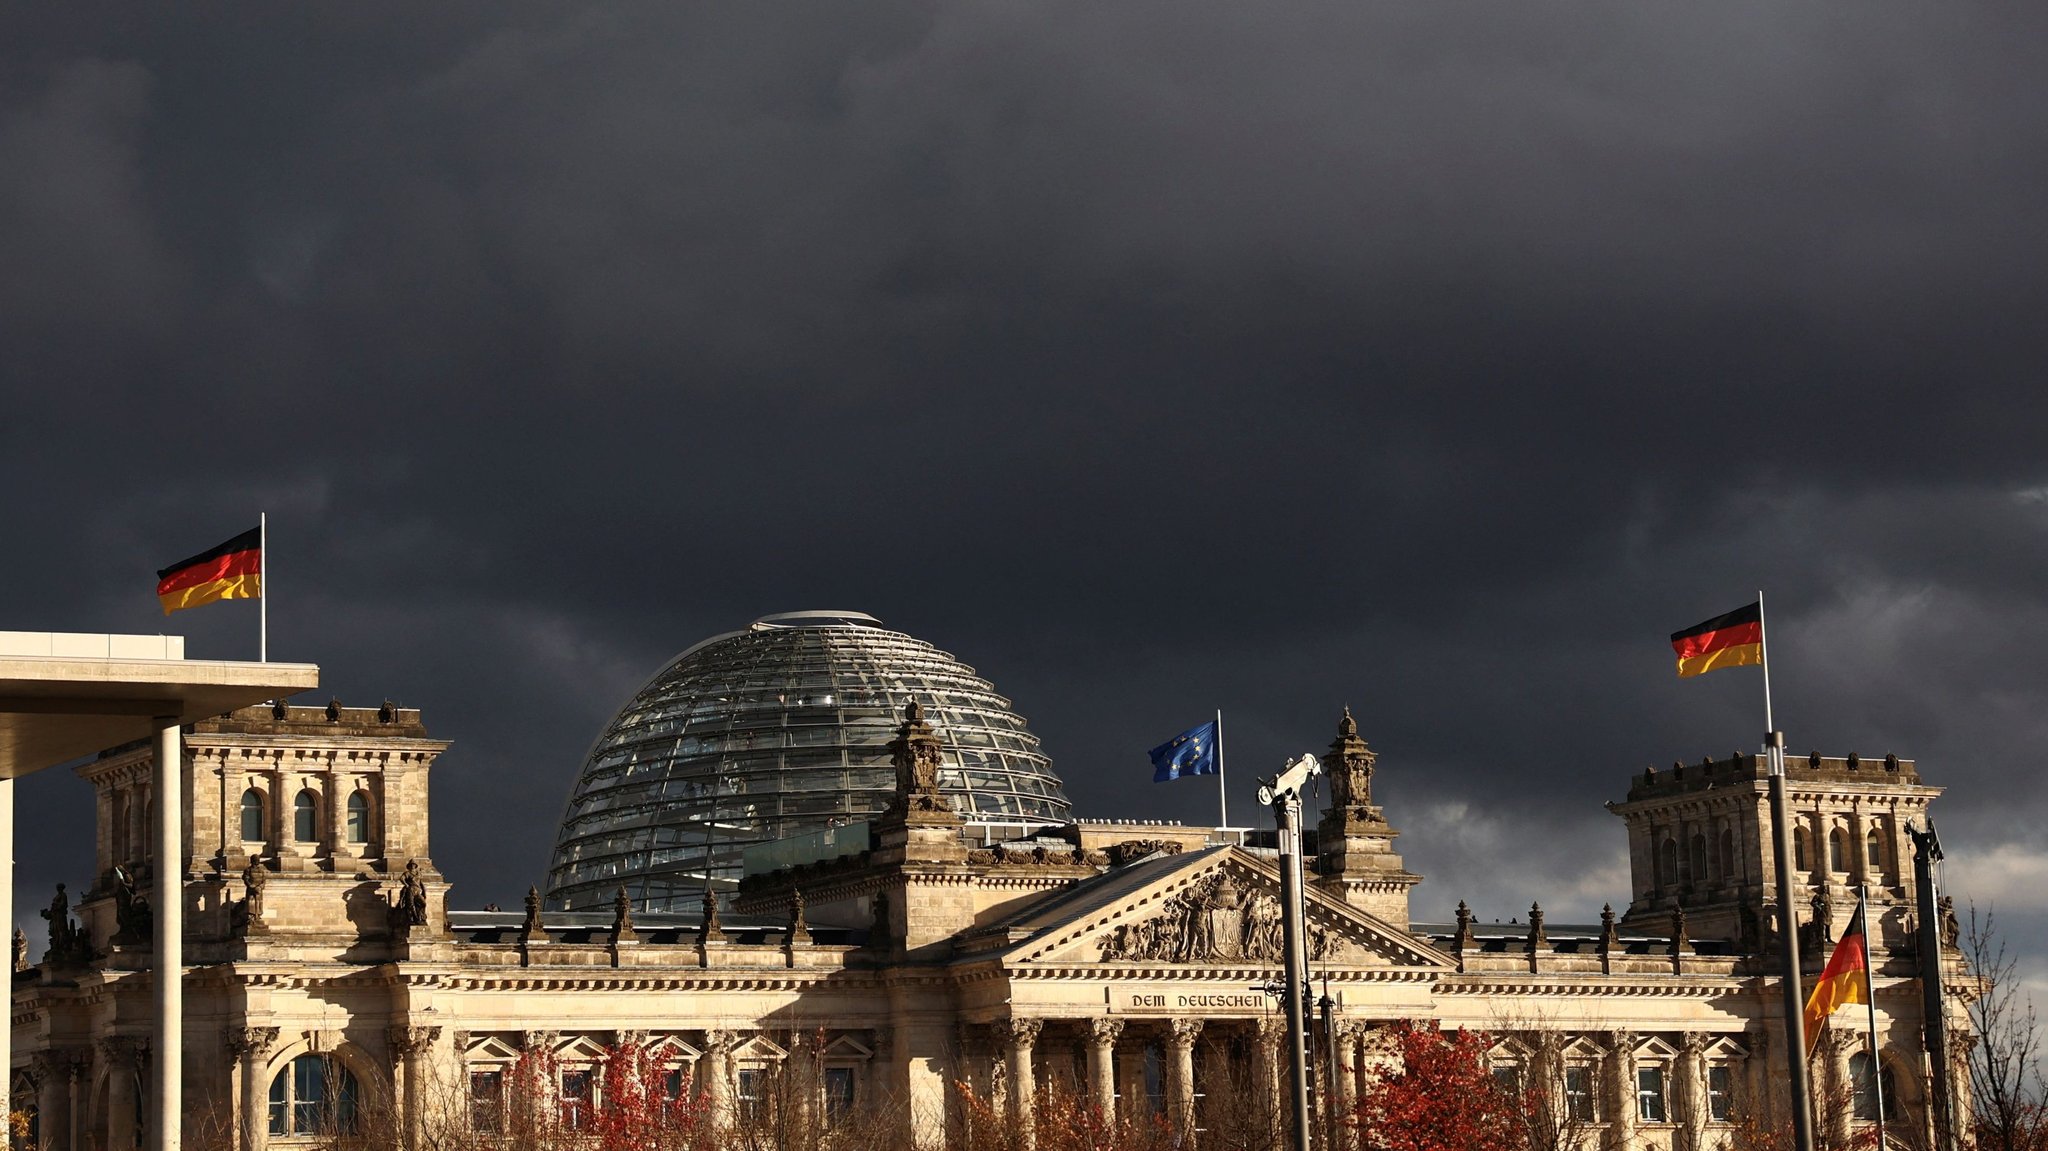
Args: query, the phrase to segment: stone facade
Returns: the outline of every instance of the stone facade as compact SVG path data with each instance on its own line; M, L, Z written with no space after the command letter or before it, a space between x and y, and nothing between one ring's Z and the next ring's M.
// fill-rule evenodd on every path
M897 736L899 798L863 853L748 879L731 905L707 917L584 912L452 911L429 853L428 773L443 749L408 708L252 708L199 725L186 736L186 925L186 1138L196 1147L310 1147L332 1101L306 1097L347 1077L363 1107L382 1101L401 1136L447 1120L489 1128L504 1121L505 1085L525 1054L547 1052L566 1093L586 1092L611 1044L638 1043L721 1123L744 1115L766 1073L802 1066L816 1115L867 1112L910 1144L939 1145L970 1120L954 1085L967 1083L1026 1131L1037 1092L1061 1088L1115 1111L1156 1114L1197 1141L1230 1121L1220 1084L1276 1115L1286 1040L1268 984L1279 974L1278 872L1271 852L1179 826L1080 822L1021 842L982 843L932 786L931 728L913 707ZM1391 848L1396 832L1369 791L1375 760L1347 713L1325 762L1337 802L1322 825L1307 906L1310 950L1343 1064L1316 1089L1340 1105L1356 1096L1393 1020L1429 1019L1493 1034L1497 1065L1539 1078L1590 1147L1677 1150L1715 1146L1738 1109L1783 1118L1771 1066L1784 1050L1774 967L1740 909L1759 904L1770 882L1762 782L1746 757L1642 777L1615 811L1626 821L1635 876L1629 909L1594 926L1495 924L1410 922L1411 874ZM137 1145L149 1023L148 884L146 748L125 748L80 769L99 803L98 874L80 898L76 942L16 976L15 1074L45 1147L65 1151ZM1920 818L1933 795L1908 762L1794 761L1794 806L1812 838L1801 882L1820 884L1824 934L1846 917L1848 883L1867 880L1886 909L1875 942L1885 1071L1908 1122L1925 1121L1906 820ZM1823 1082L1848 1084L1857 1050L1836 1030L1825 1049ZM1830 838L1855 846L1833 867ZM53 938L71 910L51 907Z

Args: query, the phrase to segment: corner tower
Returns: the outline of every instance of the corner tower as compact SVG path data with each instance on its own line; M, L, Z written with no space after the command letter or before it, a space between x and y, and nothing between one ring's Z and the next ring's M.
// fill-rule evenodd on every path
M1315 884L1368 913L1405 931L1409 924L1409 891L1422 877L1407 871L1392 842L1399 833L1388 823L1381 808L1371 803L1370 785L1377 758L1357 732L1357 724L1346 707L1340 720L1336 738L1321 761L1331 786L1332 806L1317 826L1317 858Z
M1764 754L1737 753L1725 759L1647 770L1633 780L1626 801L1607 806L1627 823L1633 893L1621 926L1656 933L1667 929L1674 911L1682 908L1694 936L1732 939L1751 949L1760 945L1766 928L1755 909L1775 903L1776 873ZM1853 912L1858 885L1868 885L1873 913L1872 946L1899 947L1911 944L1906 914L1912 903L1912 851L1906 825L1926 823L1928 807L1942 789L1923 784L1913 761L1890 755L1872 762L1853 753L1837 759L1816 753L1786 760L1788 804L1793 824L1794 885L1801 893L1797 921L1820 925L1820 936L1830 940Z
M181 871L187 894L186 937L203 948L208 945L266 935L274 942L346 951L388 935L392 896L404 882L438 930L445 884L430 860L428 771L449 743L429 738L418 710L393 706L351 708L334 701L324 706L260 705L189 725L183 738L186 808L180 857L170 863ZM92 948L113 954L143 946L146 904L138 907L133 895L158 865L143 835L150 804L147 746L113 748L77 771L95 790L97 827L94 882L79 903Z

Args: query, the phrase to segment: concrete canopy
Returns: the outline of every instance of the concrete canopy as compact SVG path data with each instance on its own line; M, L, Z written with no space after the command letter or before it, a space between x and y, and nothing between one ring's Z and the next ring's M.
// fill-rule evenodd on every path
M160 718L174 718L181 724L318 687L318 666L309 664L186 660L181 637L0 632L0 778L11 779L152 735Z

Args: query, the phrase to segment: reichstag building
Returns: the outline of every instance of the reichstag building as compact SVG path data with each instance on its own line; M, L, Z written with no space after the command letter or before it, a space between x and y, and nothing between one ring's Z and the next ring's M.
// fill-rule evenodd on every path
M448 744L411 708L268 704L197 723L184 738L184 848L161 861L148 843L149 747L112 747L78 771L97 797L96 873L50 902L48 952L33 966L16 946L13 1095L40 1146L57 1151L131 1149L146 1139L150 1001L147 880L164 865L185 877L184 1139L191 1148L312 1148L380 1124L392 1146L472 1146L510 1135L535 1102L573 1136L611 1105L605 1061L627 1044L658 1071L659 1089L721 1129L778 1121L792 1145L963 1146L991 1119L1028 1138L1036 1106L1057 1095L1166 1124L1182 1146L1249 1147L1245 1116L1279 1116L1285 1030L1271 984L1280 970L1278 873L1271 845L1241 831L1075 816L1052 760L996 688L943 650L856 613L775 615L688 648L622 705L575 776L548 873L518 910L457 908L430 851L430 774ZM1746 753L1614 776L1610 807L1628 846L1632 880L1597 924L1479 924L1459 908L1410 908L1415 875L1394 848L1400 814L1373 803L1377 758L1348 714L1331 714L1322 763L1334 802L1314 830L1307 913L1312 968L1330 1019L1314 1089L1326 1113L1354 1099L1394 1020L1428 1020L1489 1033L1495 1069L1539 1082L1586 1147L1688 1151L1721 1145L1745 1122L1784 1122L1773 856L1763 757ZM1832 1027L1817 1062L1829 1129L1845 1137L1874 1120L1876 1082L1896 1124L1927 1130L1915 908L1908 828L1939 794L1909 760L1811 756L1789 764L1802 904L1789 919L1816 967L1868 884L1881 1059Z

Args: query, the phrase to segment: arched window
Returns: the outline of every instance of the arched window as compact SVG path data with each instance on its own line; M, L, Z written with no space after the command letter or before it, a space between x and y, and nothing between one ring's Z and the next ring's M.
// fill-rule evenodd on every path
M1883 1112L1887 1122L1899 1118L1900 1112L1896 1086L1891 1067L1883 1066L1876 1081L1872 1078L1872 1057L1866 1052L1859 1052L1851 1056L1849 1066L1853 1096L1853 1115L1856 1120L1874 1122L1878 1114L1878 1093L1873 1087L1882 1084Z
M370 835L369 801L365 793L359 790L350 794L346 806L346 834L348 842L356 844L364 844L369 841Z
M1723 828L1719 838L1719 874L1724 878L1732 878L1735 873L1734 835L1731 829Z
M1675 840L1667 836L1662 843L1657 864L1657 875L1659 886L1668 886L1676 882L1677 862L1677 848Z
M1867 833L1865 840L1865 861L1867 866L1871 868L1880 868L1882 864L1882 840L1877 830L1874 828Z
M1795 869L1803 871L1809 869L1808 843L1808 835L1805 830L1795 828L1793 834L1795 861Z
M311 790L301 790L294 802L294 838L301 842L317 842L317 802Z
M1846 873L1848 869L1848 838L1845 830L1838 827L1829 832L1829 863L1832 870L1839 873Z
M274 1078L269 1091L269 1133L274 1136L313 1136L352 1133L355 1127L358 1090L355 1078L345 1067L323 1055L305 1054L295 1059Z
M248 788L243 794L240 801L240 826L241 838L248 842L261 842L266 840L264 798L263 793L255 788Z
M1692 872L1691 877L1694 882L1702 882L1708 877L1708 861L1706 836L1696 831L1690 839L1689 860Z

